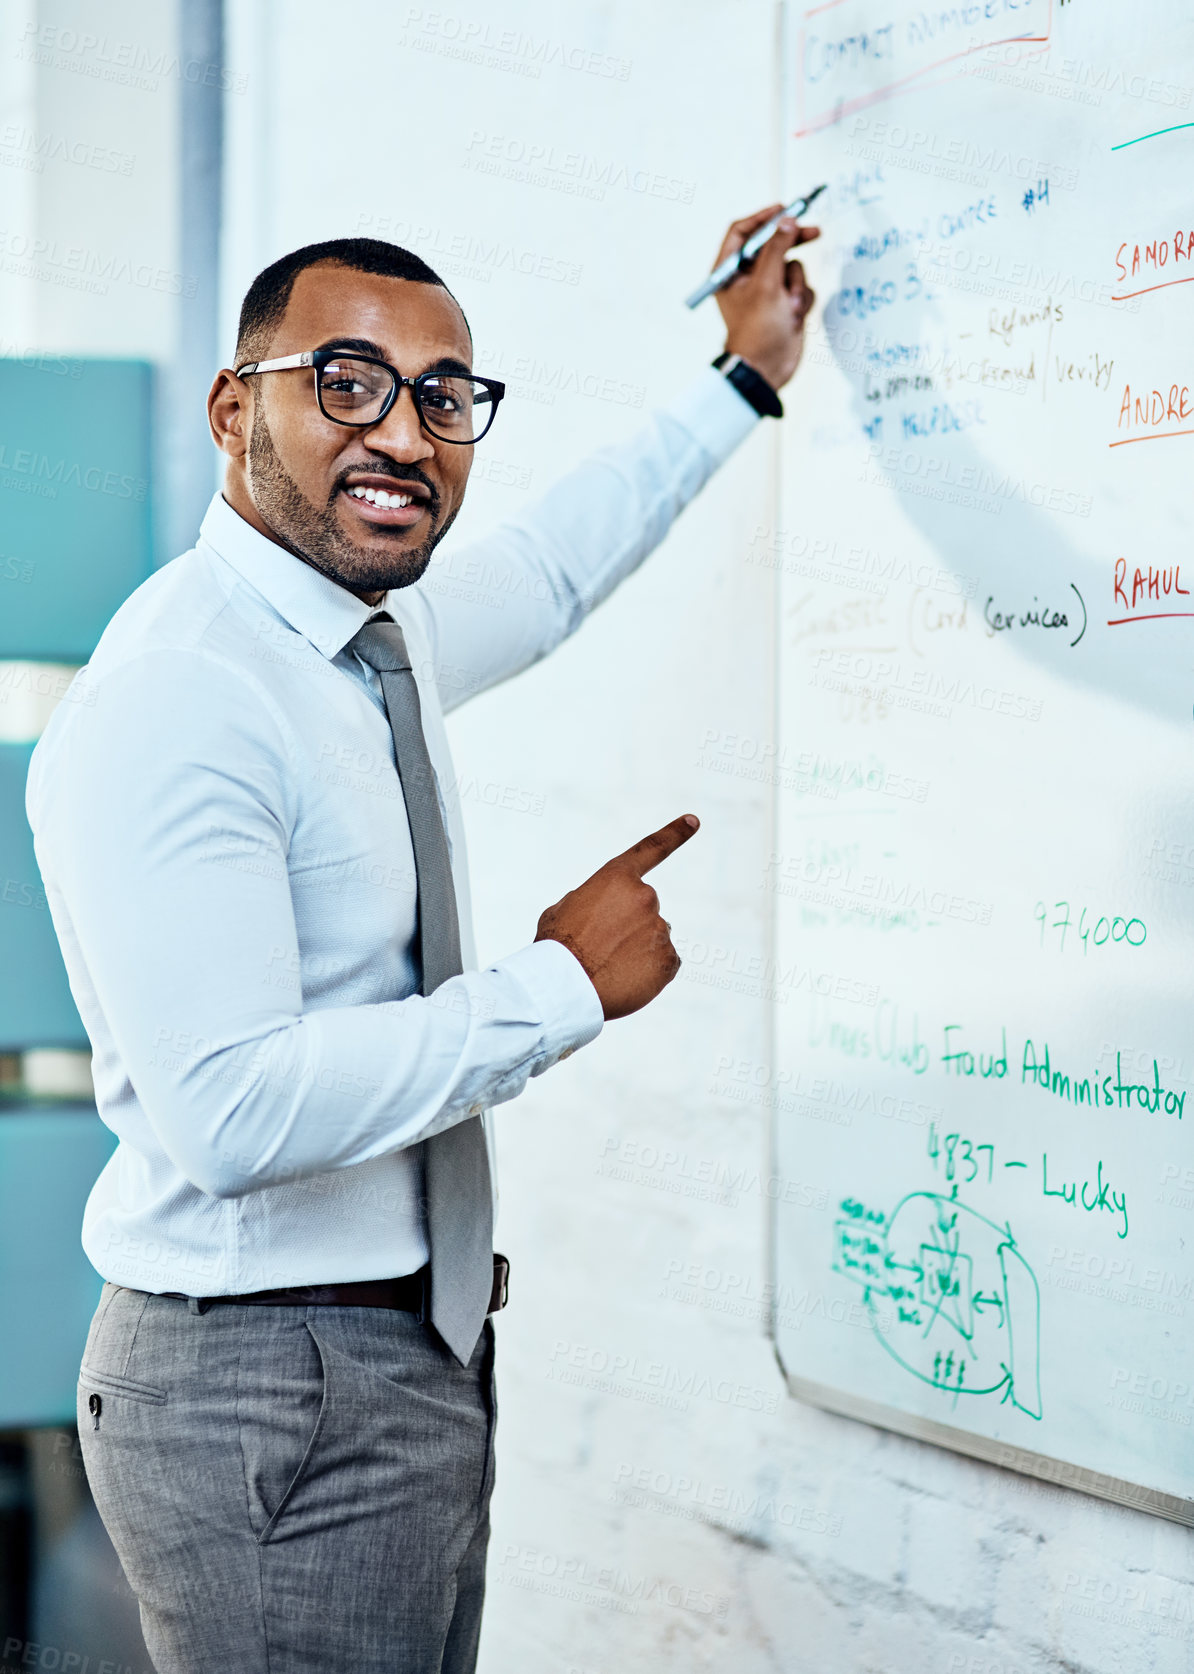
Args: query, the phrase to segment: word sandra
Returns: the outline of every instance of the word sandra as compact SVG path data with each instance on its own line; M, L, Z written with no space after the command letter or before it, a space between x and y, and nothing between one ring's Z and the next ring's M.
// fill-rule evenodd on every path
M1120 283L1151 267L1154 273L1166 266L1170 256L1170 243L1168 239L1154 240L1142 248L1140 244L1133 245L1130 263L1125 263L1124 256L1129 247L1127 242L1122 243L1116 253L1115 263ZM1172 244L1172 258L1175 263L1194 259L1194 229L1184 233L1179 230L1174 232Z

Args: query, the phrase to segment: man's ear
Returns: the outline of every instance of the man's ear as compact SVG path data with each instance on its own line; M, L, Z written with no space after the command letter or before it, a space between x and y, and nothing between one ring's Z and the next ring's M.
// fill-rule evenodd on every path
M217 448L231 459L241 459L247 454L252 418L252 393L248 385L231 370L226 368L217 374L208 397L208 415L211 434Z

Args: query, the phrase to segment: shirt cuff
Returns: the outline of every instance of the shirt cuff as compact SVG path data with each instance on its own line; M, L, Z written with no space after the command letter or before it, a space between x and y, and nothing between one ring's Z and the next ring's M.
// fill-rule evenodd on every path
M761 420L761 416L719 371L710 366L663 409L694 438L717 465L721 465Z
M534 1014L542 1018L542 1036L536 1064L530 1074L537 1075L596 1038L604 1025L604 1014L597 992L579 960L564 944L548 938L534 943L497 962L501 970L514 976L532 997Z

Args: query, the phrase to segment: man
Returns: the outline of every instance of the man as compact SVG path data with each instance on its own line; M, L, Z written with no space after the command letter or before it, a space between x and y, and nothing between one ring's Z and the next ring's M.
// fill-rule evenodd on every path
M479 972L471 951L463 837L442 712L542 657L641 561L796 369L812 295L791 249L817 233L785 220L753 266L721 295L729 357L629 442L573 472L536 507L483 541L486 571L511 585L508 610L418 583L456 514L503 386L473 374L471 336L458 303L419 257L373 240L339 240L288 255L256 278L244 301L234 369L220 371L208 400L212 434L228 466L194 549L158 570L119 610L34 751L26 801L51 910L92 1050L97 1104L120 1143L88 1200L83 1245L106 1281L80 1370L79 1423L91 1488L140 1605L146 1641L160 1674L457 1673L474 1668L482 1602L494 1425L492 1313L505 1302L505 1263L492 1252L491 1168L484 1112L659 993L679 965L646 873L693 833L689 815L644 838L542 914L534 942ZM731 226L719 261L781 205Z

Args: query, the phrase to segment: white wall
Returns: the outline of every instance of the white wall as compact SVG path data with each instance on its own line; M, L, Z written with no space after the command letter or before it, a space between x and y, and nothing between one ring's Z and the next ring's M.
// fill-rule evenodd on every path
M180 76L173 0L6 0L0 12L0 355L22 355L31 350L61 355L167 358L173 353L176 301L187 278L178 271L175 182L177 111Z
M609 1674L616 1669L816 1670L844 1674L1103 1674L1186 1669L1191 1618L1187 1534L1170 1526L795 1405L786 1398L763 1325L768 1110L743 1069L769 1060L768 895L756 887L772 842L768 787L716 771L723 735L773 736L774 574L746 560L754 525L772 520L775 435L759 432L706 492L662 549L552 660L458 715L452 725L471 846L482 958L525 944L541 908L644 832L691 807L704 830L655 880L689 960L663 998L542 1079L499 1119L503 1197L500 1242L514 1260L513 1306L500 1323L502 1420L484 1667L488 1674ZM478 367L508 378L517 391L477 466L462 534L496 521L589 449L632 430L637 407L552 386L596 373L660 401L721 345L711 308L690 317L678 303L711 257L727 219L779 194L779 122L776 7L769 0L576 3L426 6L231 0L230 55L246 86L229 104L225 351L242 288L263 263L300 242L359 230L415 245L458 292L475 329ZM606 167L664 179L663 197L613 183L587 197L567 189L572 170L598 181ZM333 65L376 64L376 95L355 72L342 109ZM564 278L524 277L512 263L530 254ZM711 981L732 962L730 987Z

